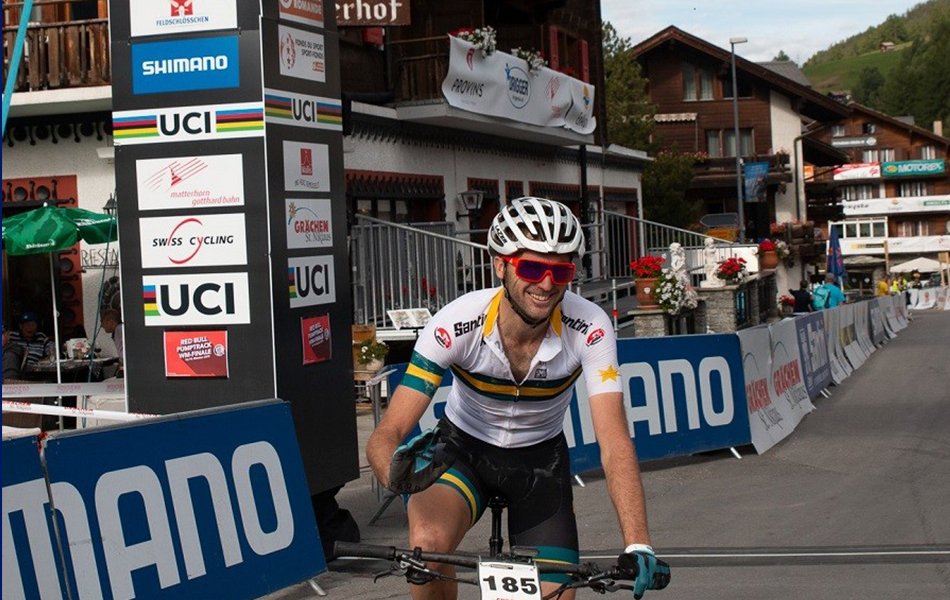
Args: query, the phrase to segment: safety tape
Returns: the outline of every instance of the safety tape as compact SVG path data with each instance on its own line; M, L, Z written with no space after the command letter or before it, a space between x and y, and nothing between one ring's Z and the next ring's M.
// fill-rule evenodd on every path
M103 382L86 383L36 384L20 384L4 383L2 387L2 398L52 397L69 396L116 395L125 395L125 387L123 379Z
M120 412L97 409L71 408L30 403L2 401L2 413L25 413L55 416L86 418L93 418L116 421L129 421L158 416L153 414Z

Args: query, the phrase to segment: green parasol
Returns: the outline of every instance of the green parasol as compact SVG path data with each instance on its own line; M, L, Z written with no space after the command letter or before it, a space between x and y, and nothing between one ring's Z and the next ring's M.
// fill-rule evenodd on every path
M3 219L2 237L4 250L9 254L16 255L38 254L66 249L77 243L81 239L92 245L117 241L117 227L114 217L76 208L61 208L45 205L40 208Z
M99 244L112 242L118 240L116 221L114 217L82 209L72 208L60 208L46 204L40 208L2 219L2 236L3 250L11 255L24 255L50 253L50 281L53 286L55 281L53 259L53 252L70 248L81 240L91 244ZM57 366L57 383L61 382L60 361L59 318L56 295L54 288L52 299L54 322L55 354Z

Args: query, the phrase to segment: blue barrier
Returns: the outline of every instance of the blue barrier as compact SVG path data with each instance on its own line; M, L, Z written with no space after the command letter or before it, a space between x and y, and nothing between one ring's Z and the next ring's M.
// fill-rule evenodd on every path
M823 313L817 312L795 317L803 380L810 399L814 399L819 396L821 391L832 384L832 373Z
M628 412L639 459L645 461L747 444L751 441L738 338L733 334L656 338L623 339L618 341L618 355ZM600 468L600 451L594 434L582 376L576 385L569 412L565 417L565 433L570 447L572 472L579 473ZM444 412L444 405L452 379L447 371L440 387L416 429L410 435L417 435L421 428L433 427ZM406 371L406 364L392 366L397 370L389 378L390 389L395 389Z
M64 560L73 598L102 598L106 600L155 599L257 598L327 570L288 404L273 400L170 416L118 426L49 436L44 454L63 547L67 549ZM4 553L4 599L6 595L7 561ZM4 444L4 475L9 458ZM26 581L28 574L21 561L20 572ZM3 480L6 512L7 483ZM33 531L40 538L48 533Z

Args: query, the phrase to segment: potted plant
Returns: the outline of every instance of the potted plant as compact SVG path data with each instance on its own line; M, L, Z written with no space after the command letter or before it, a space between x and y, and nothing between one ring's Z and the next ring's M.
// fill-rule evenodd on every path
M779 300L784 314L792 314L794 311L795 298L789 295L782 295Z
M374 338L355 343L356 349L357 361L361 368L359 370L371 372L375 372L382 368L385 363L385 359L388 354L389 348L385 343L376 341Z
M787 244L783 241L775 241L767 239L759 243L757 251L760 268L765 269L775 269L780 261L788 257L789 253Z
M634 273L636 284L636 295L641 309L648 308L655 308L658 306L655 294L655 287L657 279L662 273L663 258L652 256L645 256L638 260L631 262L630 266Z
M472 43L475 49L480 50L483 58L490 56L496 51L496 30L490 26L486 26L482 28L464 28L450 34L459 39Z
M671 315L679 315L682 311L695 309L698 304L697 295L689 290L685 284L668 271L663 271L657 279L654 287L657 302L661 309Z
M730 285L737 285L747 272L746 261L741 258L732 257L722 261L717 265L716 276Z
M518 47L511 50L512 55L527 62L529 69L529 73L532 75L537 75L542 71L540 70L548 65L548 63L542 51L528 50Z

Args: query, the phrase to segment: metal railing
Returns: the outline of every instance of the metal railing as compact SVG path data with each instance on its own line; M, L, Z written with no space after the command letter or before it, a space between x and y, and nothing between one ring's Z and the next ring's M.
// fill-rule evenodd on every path
M111 60L108 18L55 22L33 22L28 25L21 64L17 74L14 91L21 92L57 89L72 87L107 85L111 84ZM7 79L18 27L3 27L3 78ZM11 9L5 5L4 12Z
M400 309L428 308L432 314L464 293L498 285L487 246L454 238L454 224L445 222L406 224L393 223L362 215L355 215L358 222L351 230L351 261L353 277L354 322L386 327L394 326L386 311Z
M669 246L675 242L680 244L685 251L687 272L691 274L696 285L703 272L704 260L703 253L706 239L712 239L717 252L717 262L733 257L749 258L756 248L756 244L738 244L703 234L618 213L603 211L602 225L603 239L603 269L606 277L630 278L632 274L629 266L631 262L645 256L660 256L669 259Z

